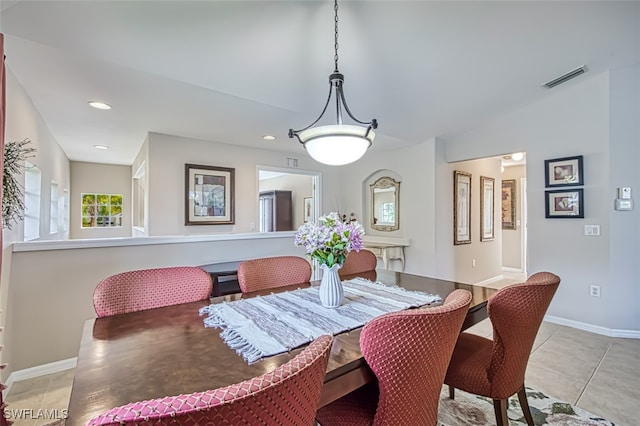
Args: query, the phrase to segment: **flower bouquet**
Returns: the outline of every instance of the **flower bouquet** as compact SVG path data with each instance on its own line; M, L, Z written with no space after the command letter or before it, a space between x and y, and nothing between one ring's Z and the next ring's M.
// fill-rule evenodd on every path
M298 228L294 242L295 246L304 246L307 254L312 258L317 260L323 270L323 275L320 288L320 299L323 305L329 307L336 307L341 304L343 296L343 290L337 270L343 265L347 254L351 251L360 251L363 247L362 237L365 229L356 221L343 222L337 212L333 212L319 218L318 223L307 222Z

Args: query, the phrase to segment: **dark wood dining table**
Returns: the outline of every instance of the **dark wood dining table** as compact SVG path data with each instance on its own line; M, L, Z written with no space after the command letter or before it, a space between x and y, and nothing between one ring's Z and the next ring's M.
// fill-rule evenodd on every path
M92 418L115 407L132 402L213 389L237 383L272 370L288 361L300 352L302 348L263 359L250 365L220 338L221 329L204 327L203 316L199 316L199 309L212 303L219 303L276 291L288 291L308 284L247 294L233 294L202 301L113 316L87 320L84 326L69 406L67 425L83 425ZM360 328L335 336L321 398L321 406L329 403L375 379L362 356L359 346ZM360 276L407 288L440 295L443 299L455 289L466 289L472 292L473 299L462 329L470 327L487 317L486 302L495 290L488 288L387 270L376 270Z

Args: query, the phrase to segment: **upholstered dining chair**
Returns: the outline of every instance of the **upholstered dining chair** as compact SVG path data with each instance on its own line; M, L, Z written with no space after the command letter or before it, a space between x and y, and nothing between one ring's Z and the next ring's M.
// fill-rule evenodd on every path
M416 309L383 315L372 320L361 330L360 345L364 357L377 379L377 384L367 385L330 404L319 409L315 419L323 426L348 426L371 425L379 426L412 425L436 425L439 399L446 370L457 338L459 334L472 297L469 291L460 289L452 292L440 307Z
M298 355L285 364L266 374L229 386L208 391L138 402L115 408L89 421L86 425L132 425L136 424L171 425L225 425L308 426L312 424L317 410L333 339L331 336L321 336L315 340Z
M309 263L306 259L295 256L279 256L254 259L241 262L238 268L238 280L241 291L244 293L304 283L309 282L311 275L311 267Z
M454 399L454 388L493 399L496 418L498 426L508 426L507 409L508 398L517 393L527 424L533 426L533 421L525 393L524 381L526 368L534 341L544 315L560 283L560 277L548 272L541 272L533 275L524 282L501 288L487 303L488 314L493 327L493 340L464 332L460 334L444 381L449 387L449 396Z
M357 252L353 251L349 252L342 267L339 271L339 274L341 278L345 276L371 271L376 269L377 263L377 258L374 253L365 249L363 249Z
M94 308L98 317L108 316L202 300L209 298L212 290L212 281L209 273L198 267L186 266L159 268L129 271L116 274L103 279L94 290L93 298Z

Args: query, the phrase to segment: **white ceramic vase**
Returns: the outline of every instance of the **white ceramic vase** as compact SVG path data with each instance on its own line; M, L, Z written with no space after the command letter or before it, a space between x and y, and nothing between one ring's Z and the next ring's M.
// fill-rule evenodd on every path
M338 272L342 265L336 264L330 268L327 265L321 264L320 267L323 271L323 273L319 290L319 297L323 306L333 308L340 306L342 304L344 292L343 291L343 287Z

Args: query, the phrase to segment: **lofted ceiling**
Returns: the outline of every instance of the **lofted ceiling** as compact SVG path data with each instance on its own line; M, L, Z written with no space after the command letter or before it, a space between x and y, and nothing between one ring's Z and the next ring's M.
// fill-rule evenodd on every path
M333 1L287 1L55 1L1 1L0 29L5 35L7 66L19 81L70 160L116 164L131 164L148 132L153 132L290 152L299 156L306 155L298 143L287 137L288 128L304 128L318 116L328 93L328 76L333 70ZM569 85L609 69L640 63L640 2L592 1L364 1L346 0L339 3L339 69L345 76L345 96L354 115L364 122L376 117L380 124L373 149L384 150L416 144L435 136L445 137L463 131L510 110L535 101L564 88L544 89L540 85L584 64L590 71L565 84ZM110 111L95 110L87 105L93 99L113 105ZM95 144L110 146L108 151L94 149ZM273 142L261 139L266 134L277 136Z

